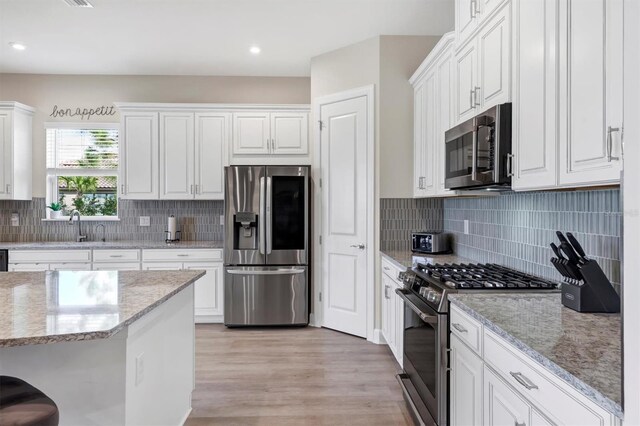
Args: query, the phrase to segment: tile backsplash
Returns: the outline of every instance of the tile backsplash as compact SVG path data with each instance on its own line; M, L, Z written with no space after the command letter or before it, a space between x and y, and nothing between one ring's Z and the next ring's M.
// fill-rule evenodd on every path
M224 201L218 201L119 200L119 222L106 222L86 221L82 222L83 234L87 235L89 240L99 240L103 231L95 229L100 222L104 224L107 241L127 240L164 241L167 224L167 217L172 214L177 217L182 240L210 241L223 239L223 226L219 223L224 211ZM74 241L77 230L67 222L56 222L42 221L45 215L45 198L35 198L31 201L0 201L0 241L9 242L53 241ZM139 227L139 216L150 216L150 227ZM16 227L11 226L11 213L19 213L20 226Z
M380 199L380 250L411 250L410 238L413 231L441 230L443 226L444 211L443 210L443 200L434 198L432 199Z
M620 193L617 189L546 192L508 193L497 196L465 198L431 199L380 199L381 219L380 244L381 250L410 250L410 232L416 230L444 230L452 235L452 247L455 253L476 262L496 263L547 278L560 280L561 276L549 262L553 254L548 244L558 240L554 231L572 232L584 247L587 255L597 260L604 272L618 288L621 281L621 244L622 218L620 204ZM464 220L469 220L469 234L464 234Z
M444 230L452 234L454 250L457 254L478 262L496 263L544 277L558 280L562 278L549 261L553 254L549 244L557 239L554 231L572 232L581 243L587 255L597 260L604 272L614 284L620 284L620 271L622 218L620 204L620 193L618 189L599 190L517 193L509 193L494 197L472 198L453 198L444 200ZM469 234L464 234L464 220L469 220Z

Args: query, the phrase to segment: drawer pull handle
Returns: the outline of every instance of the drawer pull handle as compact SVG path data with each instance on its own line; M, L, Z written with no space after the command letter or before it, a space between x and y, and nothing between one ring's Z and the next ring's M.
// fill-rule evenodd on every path
M385 266L382 268L386 271L389 271L390 269L390 268Z
M538 389L538 386L534 384L534 383L521 373L519 372L510 372L510 374L514 379L528 390Z
M465 333L469 331L464 327L461 325L457 323L452 323L452 326L457 330L462 333Z
M181 257L187 257L190 255L188 254L179 254L176 256Z
M113 258L121 258L124 256L122 255L111 255L108 257Z
M520 422L516 421L515 424L515 426L526 426L526 423L524 422Z

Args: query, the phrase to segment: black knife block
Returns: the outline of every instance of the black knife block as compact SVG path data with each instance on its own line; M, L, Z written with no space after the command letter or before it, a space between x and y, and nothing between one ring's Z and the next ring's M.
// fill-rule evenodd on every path
M561 286L562 296L562 302L564 306L579 312L598 313L616 313L620 312L620 298L610 282L595 260L589 260L585 263L577 267L582 278L581 285L577 285L566 282Z

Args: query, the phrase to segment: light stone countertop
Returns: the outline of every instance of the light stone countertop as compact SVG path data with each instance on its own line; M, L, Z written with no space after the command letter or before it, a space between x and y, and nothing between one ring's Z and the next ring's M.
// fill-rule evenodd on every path
M449 295L449 301L479 321L577 390L599 406L622 419L621 330L621 314L593 314L576 312L563 306L561 302L561 293L545 294L471 294Z
M58 271L36 272L0 272L0 348L26 345L109 338L205 275L205 271L184 270L180 271Z
M400 267L404 267L408 268L413 267L414 257L420 263L433 264L440 263L438 264L451 263L474 263L470 260L453 254L428 254L414 253L409 250L380 250L381 254L393 262Z
M122 241L109 241L105 242L97 241L88 241L79 243L74 241L52 242L0 242L0 249L17 250L60 250L73 249L77 250L86 249L202 249L223 249L224 241L182 241L169 244L163 241L120 240Z

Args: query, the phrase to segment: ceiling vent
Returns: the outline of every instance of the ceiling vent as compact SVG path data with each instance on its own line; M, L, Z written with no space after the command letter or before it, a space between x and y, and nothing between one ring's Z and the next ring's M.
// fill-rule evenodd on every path
M86 0L63 0L66 4L72 7L82 7L91 8L94 6L91 4Z

